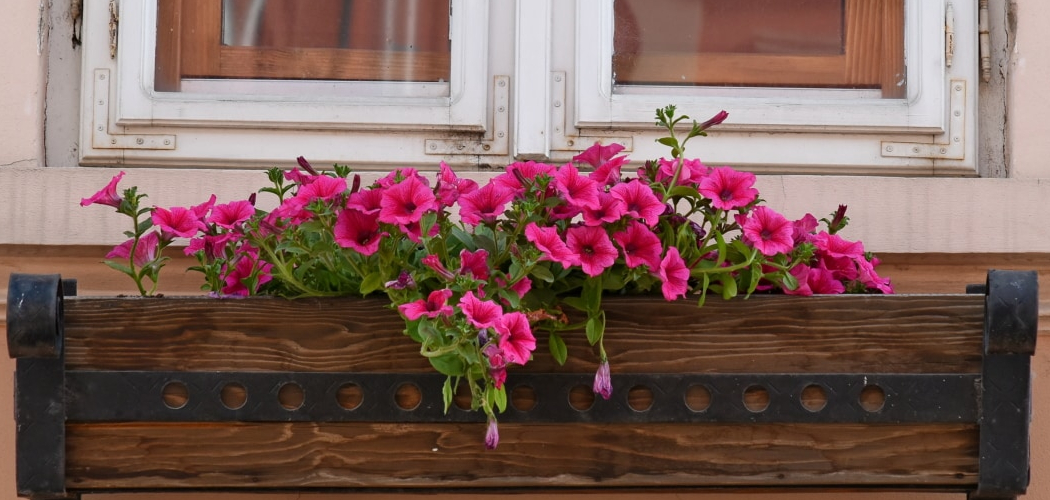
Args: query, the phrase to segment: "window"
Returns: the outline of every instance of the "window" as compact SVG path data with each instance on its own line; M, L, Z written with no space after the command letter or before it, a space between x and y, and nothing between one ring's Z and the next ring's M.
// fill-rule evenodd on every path
M624 143L638 159L667 154L654 140L653 110L671 103L700 120L725 108L731 117L718 131L719 140L700 142L693 153L714 164L729 164L762 172L915 175L973 175L976 161L976 2L936 0L605 0L488 2L484 0L319 0L308 3L289 0L156 0L119 3L119 16L110 16L102 1L86 5L85 30L103 34L119 20L119 39L112 59L102 36L88 36L84 62L82 154L83 164L231 167L282 164L299 154L321 163L347 163L357 167L432 166L442 161L463 167L505 164L518 158L563 162L597 140Z

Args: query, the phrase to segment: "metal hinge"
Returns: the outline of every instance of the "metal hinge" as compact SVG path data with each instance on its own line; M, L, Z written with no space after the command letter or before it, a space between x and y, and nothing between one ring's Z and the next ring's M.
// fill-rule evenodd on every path
M949 68L952 66L954 54L955 43L954 39L955 35L955 26L954 11L952 3L949 2L946 7L945 22L945 66Z
M110 20L109 23L109 33L110 41L109 50L111 60L116 58L118 38L119 16L119 4L117 0L110 0L109 7Z
M567 76L564 71L552 72L551 92L552 96L552 110L551 114L552 126L551 141L550 146L552 151L584 151L596 142L606 145L618 143L624 147L624 151L629 152L633 150L633 139L628 136L595 136L579 135L579 130L568 123L566 109L566 84Z
M94 70L94 77L92 126L92 148L100 149L175 150L175 135L117 134L110 131L110 69L99 68Z
M965 159L966 80L952 80L949 89L949 98L950 104L947 134L947 143L931 143L881 142L882 157L891 157L946 159L960 160Z
M425 154L432 155L509 155L509 126L510 122L509 111L510 94L509 90L510 84L508 76L500 75L494 77L493 94L493 113L492 126L480 140L467 138L461 139L426 139L425 144Z

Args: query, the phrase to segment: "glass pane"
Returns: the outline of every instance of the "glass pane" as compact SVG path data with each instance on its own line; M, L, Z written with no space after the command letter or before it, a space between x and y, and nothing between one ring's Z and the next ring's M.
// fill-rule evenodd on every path
M640 84L775 87L880 88L883 82L892 79L885 73L893 71L898 78L903 74L903 0L615 0L614 80L617 84L636 85Z

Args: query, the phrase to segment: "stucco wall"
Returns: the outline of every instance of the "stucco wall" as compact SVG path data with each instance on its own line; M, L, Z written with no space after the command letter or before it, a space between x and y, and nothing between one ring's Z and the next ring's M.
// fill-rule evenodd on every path
M1010 135L1007 145L1011 180L989 182L979 179L946 181L885 179L872 182L852 180L841 194L858 200L859 211L853 214L858 230L851 235L875 242L873 250L903 252L949 251L954 252L1050 252L1050 234L1046 229L1050 176L1050 140L1050 99L1046 98L1046 85L1050 78L1050 42L1043 36L1050 23L1050 4L1040 0L1017 0L1016 5L1017 38L1010 60L1005 63L1009 73L1007 124ZM68 174L57 170L46 176L32 170L44 164L46 49L40 30L43 1L6 2L0 22L0 61L5 67L0 73L0 170L0 193L3 204L15 204L16 210L0 210L0 243L6 234L41 234L42 242L54 245L69 243L72 236L48 231L54 227L76 227L67 213L75 204L64 207L34 206L33 198L50 187L43 181ZM1034 474L1030 498L1050 498L1050 481L1038 473L1050 467L1050 426L1041 425L1050 413L1050 393L1040 390L1040 377L1050 373L1050 356L1039 355L1035 364L1037 405L1034 416L1037 435L1033 437ZM13 362L0 355L0 500L14 498L14 427L11 416ZM807 191L805 179L764 178L763 192L772 193L771 202L794 213L816 200L825 203L820 194ZM900 200L917 200L931 196L941 201L941 214L915 213ZM84 193L68 193L67 200L74 200L103 183L110 173L96 171L83 175ZM916 241L932 232L938 237L937 247L918 243L909 248L901 239ZM957 495L877 495L866 498L961 498ZM748 498L787 499L815 498L810 494L754 496ZM169 187L166 198L170 204L182 203L181 194ZM47 212L58 210L60 220L49 226ZM721 495L689 495L676 498L734 498ZM69 260L59 253L53 257L57 267ZM832 495L819 498L859 498L855 495ZM870 185L883 186L884 192L871 193ZM70 43L67 37L57 38L51 43ZM76 116L68 111L46 116ZM18 268L9 261L4 270ZM870 220L871 226L859 229Z

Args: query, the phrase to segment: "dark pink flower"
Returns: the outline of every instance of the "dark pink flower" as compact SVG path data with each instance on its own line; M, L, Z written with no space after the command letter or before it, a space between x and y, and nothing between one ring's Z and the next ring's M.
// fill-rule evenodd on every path
M116 193L117 185L125 174L125 171L121 171L113 177L106 186L89 198L84 198L80 201L81 206L87 206L93 204L98 204L110 206L118 209L123 199Z
M842 282L835 278L832 272L821 265L810 268L807 278L807 283L813 294L840 294L844 292L845 288Z
M579 209L600 209L600 201L598 195L601 190L601 185L587 177L581 176L578 169L570 163L565 165L558 169L555 175L557 189L568 204Z
M208 200L198 205L189 208L201 223L206 222L209 213L213 208L216 201L216 195L212 194Z
M596 276L615 263L618 253L604 228L599 227L578 226L567 229L566 238L566 244L585 273L590 276Z
M258 291L259 287L272 279L270 272L272 268L271 264L259 260L257 252L249 251L241 254L234 265L234 269L228 271L222 293L231 296L246 296Z
M584 208L583 215L585 225L592 226L601 226L605 224L619 221L625 213L623 202L610 194L605 192L599 192L599 204L598 208Z
M333 231L333 235L336 243L344 248L350 248L366 256L370 256L378 250L382 237L388 233L381 232L378 223L378 214L368 214L355 210L347 209L339 212Z
M499 347L503 352L507 362L523 365L531 358L531 353L535 350L536 340L532 333L528 319L523 312L511 312L500 317L494 328L499 335Z
M207 229L204 225L193 211L184 207L173 207L170 209L155 207L152 212L152 222L162 230L162 238L167 240L174 236L192 238L199 231Z
M302 206L305 206L315 199L319 198L328 201L330 201L343 194L347 191L347 186L346 179L340 178L335 178L325 175L314 176L314 181L306 185L301 186L297 192L295 198L299 199Z
M237 239L237 235L228 232L216 235L206 235L191 239L187 247L184 248L184 255L191 256L203 250L205 258L209 261L213 261L223 255L228 244Z
M743 225L742 230L745 242L757 249L764 255L772 256L782 253L789 253L794 248L793 231L792 223L782 215L767 207L761 205L750 212L746 221Z
M473 292L468 291L464 294L459 303L460 308L463 313L471 324L478 328L491 328L496 326L503 314L502 308L496 302L480 300Z
M493 178L491 183L497 184L516 193L524 189L523 180L535 180L538 176L543 175L549 177L553 177L557 169L552 165L530 161L513 163L507 166L504 173Z
M624 203L625 214L645 221L650 228L655 227L666 207L655 194L649 185L640 181L634 180L629 182L617 184L610 189L610 194Z
M299 171L298 166L289 171L285 172L283 175L285 179L300 185L305 185L313 182L317 178L316 174L311 174L307 173L306 175Z
M740 172L728 167L719 167L714 169L699 182L698 191L704 196L712 200L712 207L724 210L730 210L746 206L754 201L758 195L758 190L753 187L756 179L754 174L747 172Z
M705 165L698 159L681 159L683 160L661 158L659 161L659 167L657 171L657 181L664 183L669 182L674 176L676 170L680 170L676 185L681 186L685 185L690 186L697 186L708 174L710 168Z
M503 352L496 344L487 344L482 352L488 360L490 377L492 377L495 388L500 389L506 381L506 372L507 362Z
M357 192L350 195L347 203L346 208L354 209L369 214L377 213L381 210L381 205L384 189L377 187L375 188Z
M783 288L784 293L788 295L807 296L811 296L813 292L809 285L809 275L811 271L810 265L802 264L798 264L790 270L790 274L796 279L798 286L794 289Z
M553 227L541 227L533 222L527 225L525 229L525 235L528 241L532 243L544 254L540 259L558 263L567 268L576 264L576 258L558 234L557 228Z
M441 277L447 281L455 280L455 276L451 271L447 269L436 254L429 254L421 259L422 264L423 264L437 273Z
M386 176L380 179L375 183L382 188L388 188L400 183L407 179L414 178L418 180L429 188L429 184L426 178L420 176L416 169L407 167L405 168L399 168L391 172Z
M488 450L493 450L497 448L499 441L499 435L497 423L494 418L489 418L485 438L485 448Z
M699 125L699 129L702 131L706 130L711 127L722 123L727 119L728 113L724 110L722 110L712 117Z
M793 222L793 238L796 245L806 242L812 241L815 230L817 229L818 223L817 219L811 214L807 213L804 217Z
M478 189L478 183L470 179L458 178L452 170L445 162L441 162L437 188L437 198L441 205L445 207L453 205L463 195L472 192Z
M596 372L593 384L593 393L600 395L603 399L607 400L611 397L613 390L611 380L610 366L607 360L602 360L597 371Z
M889 279L880 277L876 272L874 268L878 263L878 258L871 261L861 258L857 263L859 274L858 278L867 290L877 290L885 294L890 294L894 293Z
M151 231L141 237L135 246L135 239L130 239L115 247L104 257L108 259L128 259L131 255L133 245L135 254L133 261L134 265L140 267L156 259L160 241L157 232Z
M857 262L864 260L864 249L862 243L849 241L836 234L830 234L826 232L821 232L814 236L812 240L817 250L817 254L822 264L833 273L836 279L850 281L857 279L859 275L859 271L857 267Z
M242 200L214 206L211 215L208 217L207 222L216 224L218 226L231 229L245 221L255 214L254 206L247 200Z
M412 176L386 189L381 199L381 209L379 215L379 221L391 224L408 224L420 221L424 212L438 209L435 194L416 176Z
M669 247L665 256L661 262L658 271L658 276L662 282L661 291L666 300L671 301L679 297L684 297L688 290L688 280L690 276L690 271L681 257L677 248L673 246Z
M479 249L473 252L463 249L460 253L461 264L459 273L464 275L468 274L472 275L474 279L484 281L488 280L490 273L490 269L487 261L489 253L484 249Z
M659 237L644 225L636 221L631 221L624 230L614 234L613 238L622 250L627 267L633 268L646 264L650 270L656 270L660 267L662 247Z
M572 158L573 161L586 163L596 168L607 162L623 150L624 146L618 143L613 143L607 146L603 146L600 141L596 141L592 146Z
M463 195L459 198L460 212L460 218L465 224L476 225L484 221L490 223L500 216L504 212L506 204L514 199L514 191L499 185L494 182L490 182L481 188L470 193Z
M453 293L451 289L442 289L431 292L426 299L420 299L416 301L399 305L398 308L402 315L409 320L416 320L424 316L432 319L441 316L450 316L454 314L454 309L446 303Z
M410 273L408 271L402 270L399 274L398 279L386 282L383 287L397 290L414 289L417 285Z

